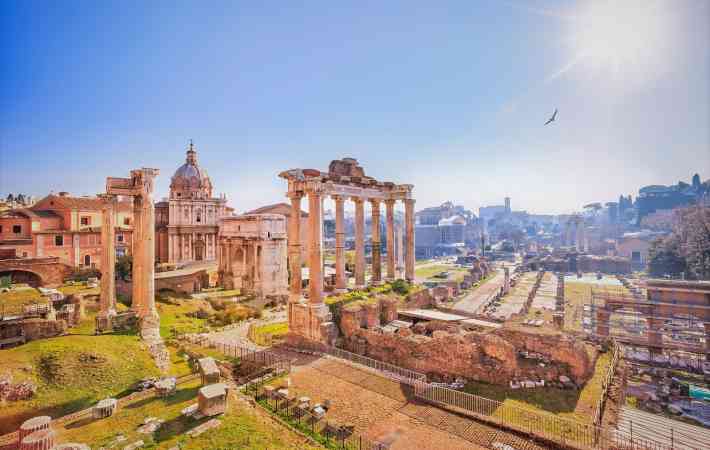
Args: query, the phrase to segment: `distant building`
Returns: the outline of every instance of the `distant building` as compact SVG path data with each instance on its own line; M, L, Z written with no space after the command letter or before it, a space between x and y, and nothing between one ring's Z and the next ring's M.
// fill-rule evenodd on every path
M480 228L475 214L461 206L455 205L451 202L445 202L442 206L426 208L416 213L415 242L416 258L430 258L434 256L451 255L458 254L465 246L477 246L480 236Z
M284 216L286 219L286 224L287 230L290 225L292 219L291 214L291 205L284 202L265 206L246 212L245 215L264 214L278 214ZM308 246L309 244L307 223L308 219L308 213L304 211L301 211L300 224L301 257L304 261L308 256Z
M649 249L653 241L663 235L662 233L643 231L641 232L627 233L617 240L616 247L616 255L630 259L633 270L641 270L645 268L648 262Z
M155 242L156 248L156 261L166 263L180 263L207 260L216 260L218 225L219 219L228 215L227 201L225 197L213 197L213 185L207 173L198 163L196 150L191 142L186 153L186 162L177 169L171 180L169 198L155 204L156 230Z
M101 226L102 220L101 201L94 197L73 197L64 191L57 195L51 194L38 201L30 208L14 209L0 213L0 247L5 255L13 252L16 258L33 258L51 256L59 257L61 262L77 268L100 268L101 242ZM116 251L118 256L131 252L132 238L132 206L129 202L119 201L116 224Z

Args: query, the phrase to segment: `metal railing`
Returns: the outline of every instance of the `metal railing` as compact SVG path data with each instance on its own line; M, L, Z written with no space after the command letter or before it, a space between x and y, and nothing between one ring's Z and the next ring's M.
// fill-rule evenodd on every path
M341 349L324 345L319 345L307 348L308 352L323 355L327 355L350 362L362 367L375 371L379 374L396 381L411 385L418 383L426 382L426 376L421 373L377 360ZM303 349L294 348L295 351L303 351Z
M593 423L596 425L601 425L601 421L604 407L608 393L608 389L613 379L620 357L621 351L617 341L612 341L612 359L602 382L602 392L600 397L596 404Z

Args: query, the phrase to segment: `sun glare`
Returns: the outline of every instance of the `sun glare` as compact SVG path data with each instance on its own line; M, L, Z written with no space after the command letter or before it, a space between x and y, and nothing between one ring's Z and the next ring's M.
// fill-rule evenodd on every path
M572 39L571 60L583 70L594 75L607 74L617 81L642 81L660 75L670 64L672 41L670 2L661 0L602 0L586 2L580 5L574 20L570 22Z

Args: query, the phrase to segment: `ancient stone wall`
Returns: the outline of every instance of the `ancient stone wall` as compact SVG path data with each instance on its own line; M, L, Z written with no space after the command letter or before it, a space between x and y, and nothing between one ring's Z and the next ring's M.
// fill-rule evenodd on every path
M560 375L565 375L581 386L593 373L595 358L590 357L586 346L561 333L542 336L524 332L503 329L488 333L470 332L466 333L449 324L419 324L411 330L402 330L398 333L384 333L377 329L356 328L354 319L349 318L348 333L344 340L346 349L386 362L426 373L432 380L451 380L457 377L497 384L505 384L513 380L557 380Z
M417 309L426 308L434 305L434 300L429 289L425 289L408 295L402 309Z
M27 319L22 322L23 331L27 340L33 340L54 337L64 334L67 329L67 323L63 320L31 319Z

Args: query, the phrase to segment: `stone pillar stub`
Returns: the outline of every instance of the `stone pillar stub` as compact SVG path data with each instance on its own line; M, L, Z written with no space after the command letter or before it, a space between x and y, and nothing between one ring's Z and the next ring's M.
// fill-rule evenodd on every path
M313 189L308 191L309 211L308 224L309 252L309 259L308 263L309 269L309 303L316 305L323 303L323 285L321 244L321 238L322 234L320 229L321 225L321 192L316 186Z
M345 235L344 212L344 203L345 199L341 196L333 196L333 200L335 201L336 211L336 280L335 287L337 291L342 292L347 289L347 281L345 271Z
M352 199L355 204L355 284L356 288L361 289L365 287L365 271L366 267L365 260L364 226L364 202L362 198L358 197L353 197Z
M372 212L371 220L372 260L372 284L380 284L382 280L381 261L381 249L380 226L380 200L376 199L370 199Z
M414 213L415 199L404 199L405 207L406 239L405 270L405 279L410 282L415 282L415 273L414 269L415 265L415 248Z
M385 200L386 212L387 254L386 278L389 280L395 280L395 241L394 218L394 210L395 200L389 199Z

